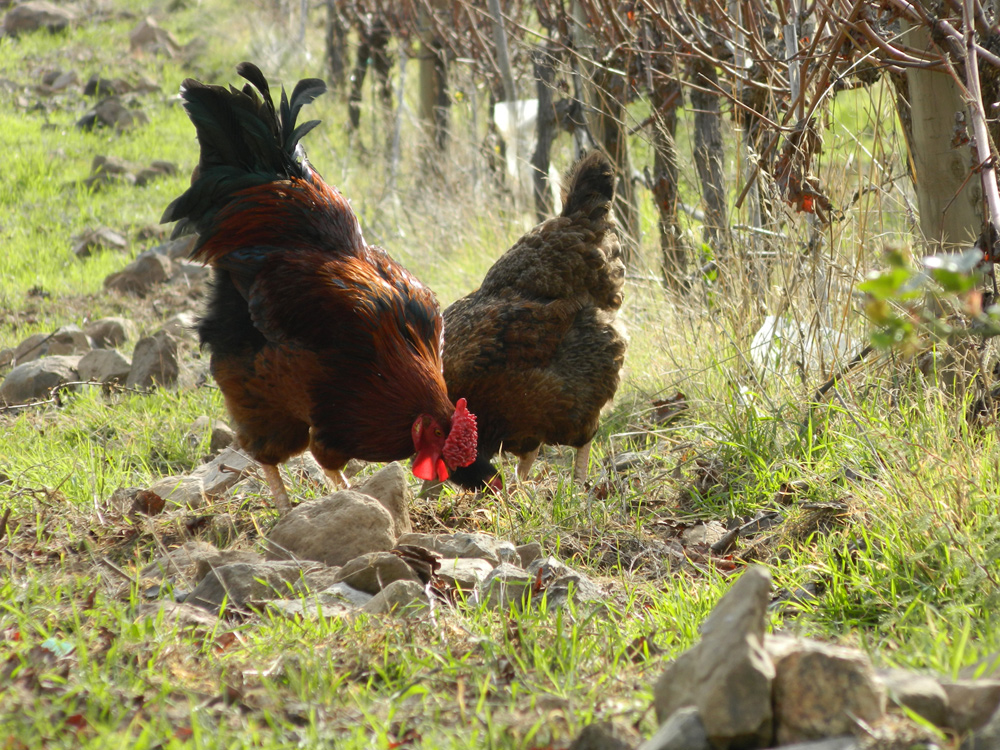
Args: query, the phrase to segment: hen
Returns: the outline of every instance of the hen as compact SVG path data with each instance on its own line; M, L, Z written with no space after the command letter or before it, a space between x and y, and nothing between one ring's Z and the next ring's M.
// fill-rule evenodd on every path
M622 301L625 269L610 209L614 191L614 174L610 161L599 152L592 152L577 163L568 177L562 213L530 230L490 268L480 288L445 309L444 372L450 395L462 393L478 420L478 453L475 463L452 472L451 481L471 490L499 484L500 478L490 459L502 449L519 457L518 478L525 478L542 443L569 445L577 448L573 479L579 483L586 480L591 440L596 432L601 408L615 396L628 339L615 318Z
M179 221L174 236L194 228L200 235L191 256L215 269L207 307L198 325L200 342L211 350L211 370L223 394L241 446L260 463L279 510L290 506L277 466L308 447L334 483L347 486L341 470L351 457L375 462L403 459L415 454L412 472L421 479L447 479L448 470L469 464L475 457L476 425L463 400L451 403L442 374L442 320L435 296L383 250L367 244L346 198L311 167L299 142L319 121L295 124L299 109L326 90L318 78L299 81L289 100L282 89L279 111L273 104L266 79L255 65L241 62L236 71L251 83L241 90L185 80L180 92L200 143L200 161L190 188L167 207L162 222Z

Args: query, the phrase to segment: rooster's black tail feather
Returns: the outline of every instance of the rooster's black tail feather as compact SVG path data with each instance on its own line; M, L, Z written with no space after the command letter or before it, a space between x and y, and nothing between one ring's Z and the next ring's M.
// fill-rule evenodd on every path
M277 180L293 178L307 179L310 171L299 141L320 122L316 119L295 126L300 109L326 91L326 84L320 79L303 79L295 86L290 101L282 88L279 111L275 108L267 81L258 67L246 61L237 65L237 72L249 82L241 89L205 84L192 79L185 80L180 89L185 108L196 129L201 150L199 164L190 188L169 205L160 222L178 221L173 236L202 228L237 191Z

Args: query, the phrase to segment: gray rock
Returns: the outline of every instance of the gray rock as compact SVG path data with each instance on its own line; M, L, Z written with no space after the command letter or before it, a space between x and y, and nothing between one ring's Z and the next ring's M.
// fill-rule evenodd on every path
M176 173L177 169L175 165L170 162L158 161L154 161L147 167L143 168L136 173L136 187L143 187L155 181Z
M530 542L515 548L520 562L521 567L525 568L543 555L542 545L538 542Z
M114 157L107 157L103 155L96 155L92 161L90 176L82 181L82 185L89 190L97 191L108 185L134 185L135 181L134 171L137 169L136 165ZM87 117L96 119L96 112L92 109ZM94 126L95 122L91 122L90 127Z
M797 743L790 745L782 746L782 750L861 750L862 746L853 736L847 735L809 742ZM925 747L922 745L917 745L914 747ZM890 745L891 748L896 745ZM880 747L876 745L874 747Z
M83 92L85 96L94 97L103 97L128 93L132 90L132 86L128 82L121 78L113 79L104 78L95 73L88 80L84 87Z
M38 333L30 336L21 342L15 347L12 360L13 364L18 365L39 359L47 353L50 338L49 334Z
M218 616L210 613L201 608L185 603L180 603L168 600L140 604L137 613L139 619L159 621L168 628L185 630L192 629L203 632L212 632L218 627L219 621Z
M310 482L328 491L330 485L322 468L308 450L302 453L293 457L282 466L283 470L291 477Z
M149 489L172 505L194 509L203 507L208 500L217 499L244 477L249 475L255 465L251 459L241 452L232 448L227 448L209 463L203 464L186 476L169 476L156 481Z
M681 534L681 540L685 545L704 544L709 546L716 543L727 533L727 528L717 521L707 521L709 522L699 523L686 528Z
M173 262L173 268L170 280L175 283L180 283L190 285L200 282L206 281L211 275L210 269L202 263L198 262L182 259ZM144 180L147 170L145 170L137 175L137 184Z
M124 235L107 227L99 227L88 230L73 238L72 253L79 258L87 258L95 251L105 249L110 249L122 251L127 249L128 243Z
M475 558L453 558L441 560L437 575L443 582L465 592L469 592L473 590L493 571L494 565L486 560Z
M193 448L199 447L206 438L210 437L209 431L213 423L212 418L206 415L200 415L190 424L184 439L187 444Z
M395 537L412 532L412 527L408 510L412 497L407 480L407 473L399 462L392 462L380 470L356 489L362 494L375 498L388 510L393 519Z
M50 32L64 31L70 24L76 20L76 13L68 7L60 6L46 0L30 0L13 7L4 17L3 30L7 35L15 37L23 33L28 33L44 29Z
M394 614L398 616L410 616L422 613L429 607L429 601L423 585L417 582L404 580L398 580L387 586L362 607L362 611L371 614Z
M53 387L79 380L76 367L80 360L80 356L50 356L13 367L0 384L0 403L13 404L21 404L48 398Z
M495 565L504 562L516 565L520 560L514 545L508 541L500 540L486 534L461 532L452 534L439 534L411 533L402 535L398 540L398 544L420 546L439 553L444 558L465 557L486 559Z
M106 317L94 321L84 327L84 331L91 340L95 348L110 349L118 347L137 336L137 327L132 321L122 317Z
M126 384L130 388L148 389L157 386L170 386L177 382L179 371L176 342L169 334L161 330L138 341L133 352L132 365Z
M526 567L526 571L540 589L535 594L536 598L543 594L548 607L554 609L562 607L572 598L576 603L593 602L603 602L606 598L605 592L587 576L566 565L554 557L539 557Z
M193 251L198 238L198 234L192 234L179 237L175 239L169 240L153 248L153 252L166 256L172 260L181 260L188 259Z
M75 86L79 84L79 77L74 69L69 71L58 71L58 75L52 78L46 76L45 85L48 92L58 92L66 90L71 86Z
M196 577L199 563L210 558L218 558L220 551L211 544L201 541L189 541L179 547L172 549L156 558L142 569L140 573L141 577L156 577L175 581L187 579L193 581L200 580L201 576Z
M241 534L234 516L227 512L212 514L207 526L199 535L209 540L220 547L227 547L235 543Z
M129 34L131 52L141 51L153 54L162 54L172 57L181 50L180 45L170 32L160 27L152 17L146 17Z
M680 709L671 715L661 726L654 735L640 745L636 750L708 750L712 747L709 741L697 709L692 706Z
M314 594L325 590L335 585L345 585L336 583L341 567L333 567L325 566L307 574L299 581L294 585L293 590L296 594Z
M763 642L765 651L773 663L775 663L799 649L801 640L799 638L781 633L776 634L765 634Z
M331 566L342 565L364 554L391 549L395 543L392 516L377 500L348 489L317 500L302 503L288 512L276 523L268 537L267 559L292 559L314 560Z
M83 355L78 364L77 370L81 380L105 383L117 382L122 383L126 381L131 370L131 363L121 354L117 351L112 349L94 349Z
M0 369L11 366L14 361L14 348L5 348L0 350Z
M194 582L200 582L214 570L230 565L243 564L256 565L265 562L261 554L250 550L218 550L215 554L199 556L195 563Z
M22 364L39 359L46 356L82 354L91 350L92 343L87 335L76 325L66 325L49 334L34 334L23 341L15 348L12 361L16 364Z
M297 599L285 599L271 600L267 602L267 609L274 613L287 617L301 619L308 621L320 619L335 619L345 617L355 613L358 609L340 601L324 602L314 596Z
M178 173L179 168L177 163L165 160L152 160L150 163L150 167L161 172L166 175L172 176ZM189 241L191 246L193 247L195 240L190 236L183 238ZM154 85L154 89L158 91L159 87Z
M199 477L203 482L206 495L212 498L219 497L242 479L250 475L256 466L255 462L243 452L233 447L228 447L222 451L211 461L201 465L192 472L190 476Z
M354 608L359 608L363 607L374 598L373 595L355 589L343 582L339 582L328 587L318 593L318 598L321 602L328 603L343 603Z
M950 716L948 697L938 681L929 676L900 669L879 670L877 675L886 688L889 699L895 704L909 709L939 727L947 727Z
M123 269L106 277L104 281L105 289L139 296L143 296L155 286L167 280L172 272L172 263L169 258L164 255L151 251L146 251L139 255Z
M775 657L774 699L777 742L782 745L850 734L857 726L857 719L870 723L878 721L885 714L886 704L885 688L877 679L868 658L860 651L801 639L795 648L789 648L783 655Z
M51 334L47 343L46 356L84 354L92 349L92 343L87 335L77 326L71 324L59 328Z
M231 446L235 440L235 433L226 423L220 420L212 420L209 416L204 415L197 418L191 425L185 438L186 442L193 447L200 445L207 436L209 440L209 451L213 454Z
M563 563L553 556L538 557L524 569L533 577L541 575L541 579L544 583L567 575L578 575L577 571Z
M186 598L186 602L217 613L224 601L231 607L239 607L250 601L261 601L284 598L291 594L293 584L308 571L315 569L316 565L287 561L252 564L238 563L213 569Z
M298 599L270 601L269 606L287 617L300 617L305 620L326 619L349 616L358 611L374 598L371 594L356 591L344 583L339 583L317 594ZM307 578L317 574L315 573L306 573ZM326 570L335 570L333 567Z
M524 570L514 565L507 563L501 563L489 573L479 586L480 598L494 608L507 608L512 604L519 609L530 600L534 578Z
M998 709L1000 705L1000 680L959 680L954 682L942 681L941 686L948 697L951 711L949 725L959 733L978 730L986 724Z
M544 590L544 599L548 608L554 610L564 607L572 600L576 605L597 604L604 606L608 597L604 589L583 574L575 573L562 576L550 583Z
M195 340L197 336L196 329L198 320L195 314L189 311L185 311L176 314L163 322L162 329L176 339L181 340L185 339L190 340Z
M148 489L164 500L168 505L195 510L206 506L207 499L203 481L199 478L191 476L174 475L157 479Z
M1000 746L1000 709L997 709L984 725L964 737L959 750L997 750Z
M101 172L116 175L123 175L134 171L138 168L136 164L116 157L110 157L99 154L92 159L91 172L96 174Z
M621 725L606 721L592 723L584 727L567 750L631 750L636 744L639 738L637 733L631 726Z
M770 686L774 677L774 667L763 646L766 610L770 597L770 574L764 567L750 567L734 584L718 603L701 628L702 640L671 663L654 687L654 705L658 719L663 723L681 708L695 706L710 740L715 747L767 747L774 733Z
M132 110L124 106L117 96L111 96L100 101L76 123L76 127L83 130L91 130L101 127L113 127L117 133L121 133L139 125L148 123L148 117L139 110ZM133 175L131 182L136 183Z
M236 441L236 434L228 425L220 421L216 421L212 427L209 448L213 454L231 447Z
M410 566L400 557L390 552L373 552L361 556L345 563L335 581L344 583L357 590L374 595L391 583L398 580L407 580L419 582L419 578Z

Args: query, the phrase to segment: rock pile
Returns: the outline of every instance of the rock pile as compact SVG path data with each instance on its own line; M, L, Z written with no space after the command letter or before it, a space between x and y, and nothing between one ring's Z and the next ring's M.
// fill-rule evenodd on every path
M91 321L82 329L76 325L66 325L49 334L41 333L32 335L13 348L0 350L0 369L12 367L0 384L0 405L24 404L49 398L53 389L77 382L116 383L131 388L147 390L155 386L171 386L178 382L182 370L178 356L178 342L194 337L195 316L191 313L178 313L151 334L137 340L130 357L120 350L125 343L136 339L139 329L133 322L117 316ZM210 272L204 265L187 260L196 237L186 236L156 246L143 252L121 270L110 275L104 281L105 289L142 297L159 285L170 284L187 296L195 296ZM121 248L126 240L109 228L97 228L75 238L73 252L79 257L85 257L99 247Z
M208 278L209 270L201 264L187 260L196 239L194 235L181 237L140 253L136 258L121 270L110 275L104 281L105 289L116 291L137 296L144 296L158 285L167 282L190 284Z
M171 385L177 381L179 372L176 337L162 329L137 341L130 360L117 348L136 336L136 326L130 321L116 316L92 321L84 330L75 325L64 326L49 334L36 334L22 341L17 347L0 351L0 367L14 366L0 382L0 404L24 404L49 398L54 388L78 389L78 383L120 384L131 388L148 389L156 385Z
M655 685L653 705L661 729L637 747L641 750L719 750L780 747L799 750L856 750L879 747L938 747L934 733L926 728L927 723L959 741L963 750L982 750L1000 747L1000 680L944 680L903 670L876 670L864 652L788 635L766 633L766 611L771 598L770 573L763 567L751 567L741 576L703 624L701 641L671 662ZM592 747L632 748L607 724L589 726L571 747L576 750Z
M316 500L304 502L281 518L265 540L263 554L245 550L221 550L203 541L192 541L155 560L143 572L156 594L171 588L183 604L218 614L223 609L262 608L294 618L341 617L360 611L376 614L421 615L436 603L483 602L492 607L562 606L572 597L578 602L598 602L607 594L591 580L551 557L543 557L538 543L518 547L482 533L413 534L407 509L411 496L403 466L393 462L355 489L340 491ZM170 503L200 502L225 490L219 478L226 472L233 484L243 476L237 453L230 447L202 469L199 478L174 478L167 499ZM176 614L175 600L161 605Z
M78 16L76 11L70 8L44 0L30 0L14 6L6 14L3 19L2 30L4 34L14 37L24 34L43 30L53 33L64 31L77 20Z

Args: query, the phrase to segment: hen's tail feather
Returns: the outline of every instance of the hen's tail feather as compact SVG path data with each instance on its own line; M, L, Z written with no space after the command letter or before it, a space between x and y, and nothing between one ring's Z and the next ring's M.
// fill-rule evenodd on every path
M581 212L586 213L591 220L599 220L605 217L609 211L614 194L615 179L613 166L607 156L599 151L592 151L578 161L564 182L565 186L562 215L568 217Z
M278 180L294 177L308 179L311 171L298 142L320 122L316 120L295 125L300 109L326 91L326 84L320 79L304 79L295 86L290 101L282 88L280 113L275 108L267 81L257 66L244 61L237 66L237 72L249 82L242 90L201 83L192 79L185 80L180 89L185 108L196 129L201 150L198 170L190 188L167 207L160 222L178 221L174 236L193 229L202 230L216 213L240 190Z

